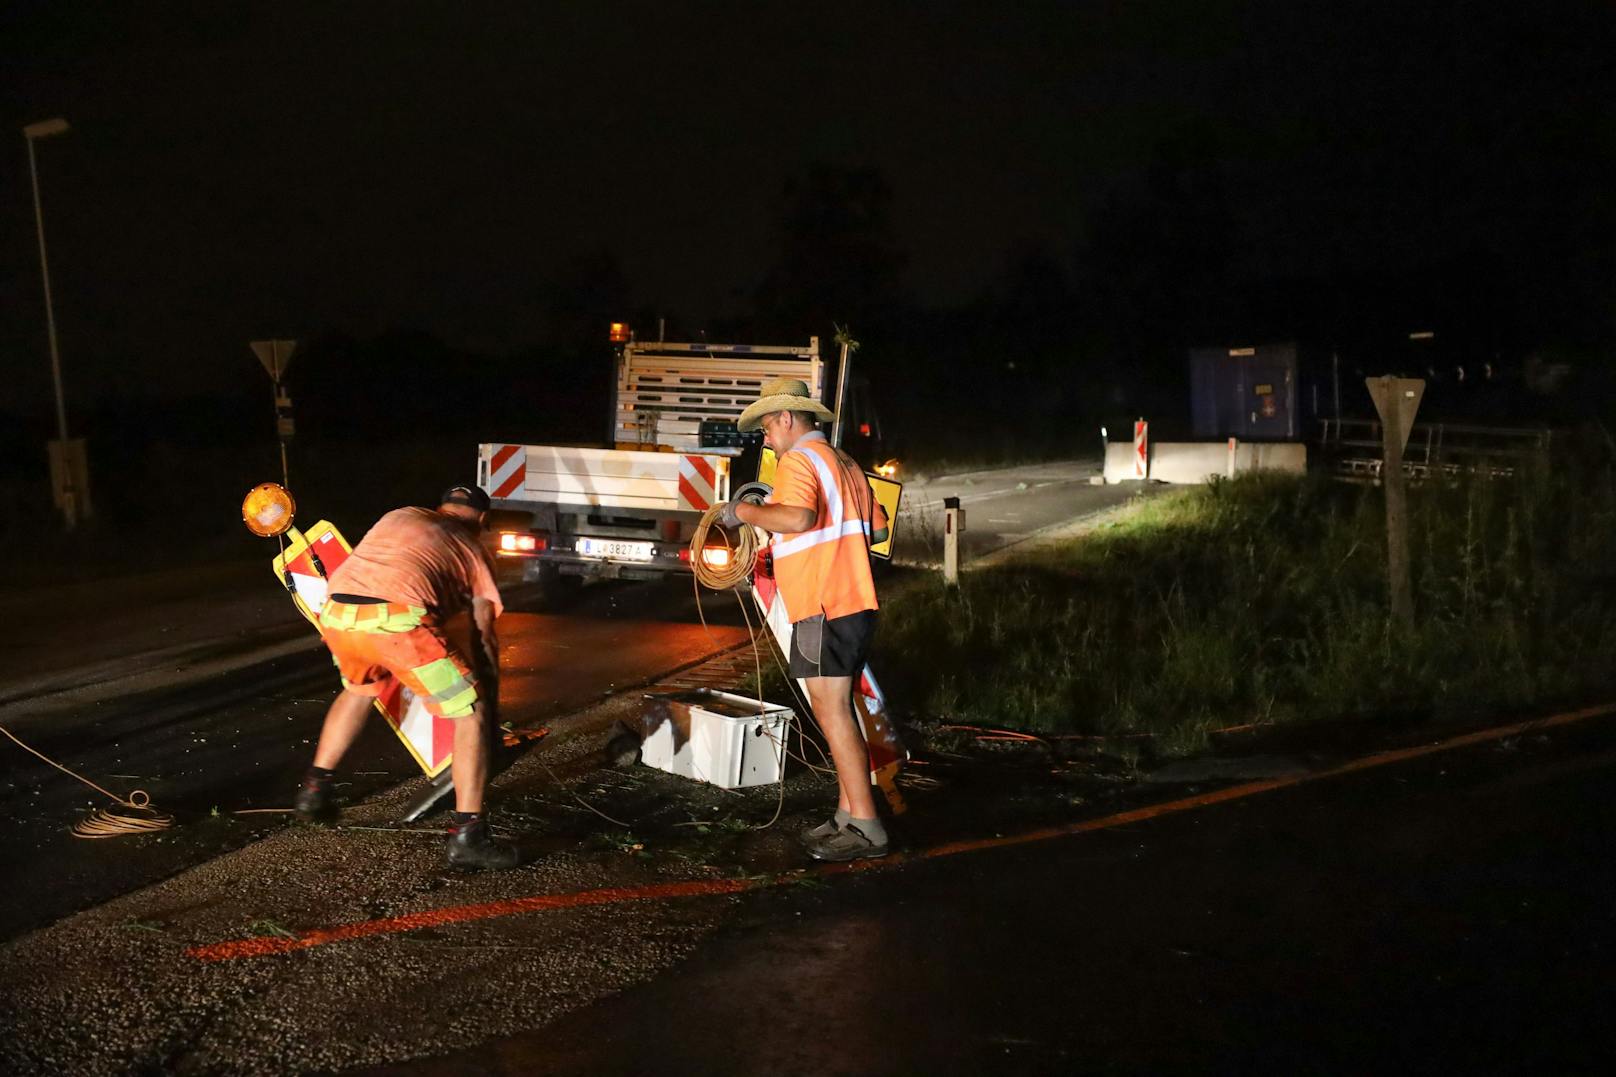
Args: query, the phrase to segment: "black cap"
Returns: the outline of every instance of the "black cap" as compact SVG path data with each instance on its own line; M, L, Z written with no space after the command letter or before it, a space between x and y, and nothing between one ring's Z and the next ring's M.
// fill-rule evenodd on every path
M440 499L440 505L447 504L463 505L474 509L480 513L490 510L491 502L487 493L479 487L473 486L458 485L445 490Z

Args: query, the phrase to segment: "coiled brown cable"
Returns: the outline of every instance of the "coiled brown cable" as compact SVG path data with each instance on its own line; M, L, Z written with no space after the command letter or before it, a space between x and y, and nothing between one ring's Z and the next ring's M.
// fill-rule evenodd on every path
M690 543L691 565L697 582L713 590L732 590L743 586L750 577L759 547L758 530L750 525L742 525L733 539L727 531L721 527L716 529L730 555L728 563L723 566L711 566L704 559L703 554L707 546L707 540L726 504L719 503L706 510L696 525Z
M143 790L133 790L126 799L116 795L51 759L22 741L1 725L0 732L20 747L57 769L113 800L118 807L98 809L72 827L74 837L97 839L164 830L173 824L172 816L152 808L149 795Z

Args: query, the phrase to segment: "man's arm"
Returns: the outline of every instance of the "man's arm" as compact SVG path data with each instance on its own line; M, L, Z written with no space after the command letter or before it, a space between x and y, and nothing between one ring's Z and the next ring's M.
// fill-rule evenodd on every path
M817 512L813 509L780 504L757 505L741 501L734 507L735 515L744 523L756 525L772 533L787 534L802 532L813 529L817 522Z
M486 667L485 674L497 681L499 674L499 649L495 626L496 616L493 603L486 599L473 597L472 602L472 616Z

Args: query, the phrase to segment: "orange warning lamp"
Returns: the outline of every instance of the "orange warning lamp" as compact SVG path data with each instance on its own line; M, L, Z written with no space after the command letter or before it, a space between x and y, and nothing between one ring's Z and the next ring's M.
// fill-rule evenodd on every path
M627 323L617 322L611 322L610 327L609 338L612 343L627 343L631 338L631 329Z
M242 513L243 521L252 533L260 537L274 537L282 534L291 528L295 514L296 506L292 495L280 485L270 481L257 486L248 492L242 503Z

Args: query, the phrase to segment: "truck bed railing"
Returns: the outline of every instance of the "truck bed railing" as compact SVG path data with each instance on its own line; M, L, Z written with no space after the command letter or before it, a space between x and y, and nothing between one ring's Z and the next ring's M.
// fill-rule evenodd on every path
M802 379L816 399L823 399L823 371L817 336L801 347L698 344L632 343L625 348L618 370L617 402L611 440L614 445L636 448L660 447L677 451L700 450L700 424L705 421L736 421L746 406L757 399L764 383L783 377Z

